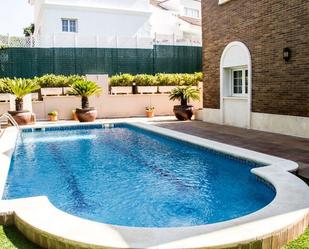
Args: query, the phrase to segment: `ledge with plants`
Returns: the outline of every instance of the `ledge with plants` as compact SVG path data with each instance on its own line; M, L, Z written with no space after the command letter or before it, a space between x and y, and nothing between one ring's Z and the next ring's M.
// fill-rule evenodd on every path
M35 77L33 80L40 86L40 90L38 92L38 99L42 100L42 96L43 96L66 95L71 88L71 87L74 83L75 82L79 80L85 80L84 76L75 75L71 75L67 76L61 75L47 74L40 77Z
M169 93L178 86L197 86L199 82L201 82L203 77L203 73L185 74L166 74L160 73L155 75L139 74L134 76L129 74L123 74L112 76L110 79L110 86L111 94L132 94L132 86L136 85L138 89L138 93Z

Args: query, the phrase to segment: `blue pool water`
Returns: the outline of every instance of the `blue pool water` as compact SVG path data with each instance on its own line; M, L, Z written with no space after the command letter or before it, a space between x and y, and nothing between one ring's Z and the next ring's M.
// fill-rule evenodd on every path
M275 192L250 173L250 169L260 165L227 156L126 125L119 125L119 127L107 129L58 130L52 131L23 133L22 138L18 142L13 157L4 196L5 199L10 199L46 195L56 207L71 214L84 218L109 224L142 227L172 227L208 224L235 218L254 212L268 204L275 197Z

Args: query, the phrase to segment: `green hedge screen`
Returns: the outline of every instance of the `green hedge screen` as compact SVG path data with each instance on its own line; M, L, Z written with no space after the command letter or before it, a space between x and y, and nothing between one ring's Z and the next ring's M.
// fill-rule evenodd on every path
M109 74L110 76L121 73L140 74L173 73L192 73L202 71L202 47L174 46L163 46L157 45L152 49L137 49L103 48L6 48L0 50L0 77L19 77L30 78L47 74L56 74L69 75L76 74L80 75L91 74Z

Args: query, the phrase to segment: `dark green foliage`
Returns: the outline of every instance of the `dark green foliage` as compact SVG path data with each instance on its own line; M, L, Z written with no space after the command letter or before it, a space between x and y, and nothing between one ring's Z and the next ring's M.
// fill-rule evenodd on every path
M74 83L75 82L79 80L85 80L84 76L74 75L67 76L61 75L47 74L40 77L35 77L34 79L36 83L42 87L40 88L55 87L69 87L73 85Z
M69 91L69 94L74 95L80 96L81 98L81 105L82 109L85 109L89 107L89 102L88 97L94 95L99 95L102 91L101 87L94 82L85 80L76 80L72 86L72 90Z
M23 34L24 32L25 37L29 37L30 36L34 33L34 29L35 29L34 23L30 24L27 28L26 26L23 30Z
M111 76L113 75L129 73L133 75L140 74L148 74L153 75L157 73L192 73L202 71L202 47L164 46L154 46L154 49L127 49L105 48L8 48L0 50L0 77L9 77L32 78L36 76L41 76L46 74L65 75L107 74Z
M145 74L140 74L133 76L129 74L123 74L112 76L110 79L110 85L113 86L130 86L134 83L139 86L157 86L155 85L164 86L173 86L184 85L188 86L197 85L201 78L200 75L202 73L188 74L167 74L159 73L154 76Z
M170 95L170 100L179 100L181 103L181 105L187 105L190 100L199 100L200 96L199 95L199 90L196 88L191 87L193 86L180 86L174 89L173 89Z
M121 75L116 75L110 78L110 85L113 86L132 86L132 85L134 81L134 76L133 76L129 74L119 74Z

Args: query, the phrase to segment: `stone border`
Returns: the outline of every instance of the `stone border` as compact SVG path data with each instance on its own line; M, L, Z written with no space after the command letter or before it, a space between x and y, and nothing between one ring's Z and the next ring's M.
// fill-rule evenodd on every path
M298 167L295 162L264 154L182 133L142 123L129 123L135 127L139 128L229 154L262 163L269 166L251 169L253 173L271 183L277 191L276 197L270 204L254 213L232 220L206 225L189 227L169 228L146 228L115 226L87 220L66 213L53 206L46 197L37 197L21 199L0 201L0 223L5 224L14 224L24 233L27 238L41 246L47 248L170 248L268 248L279 249L283 245L303 232L309 222L309 189L307 185L288 171L294 171ZM0 148L1 152L0 185L1 195L6 181L12 153L14 149L18 131L14 128L7 128L0 140Z

